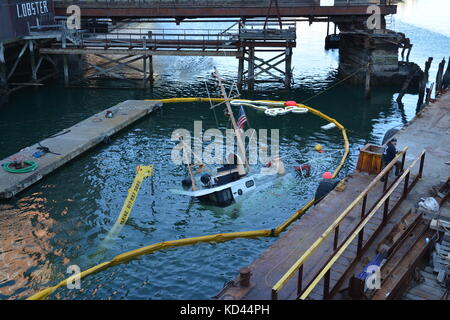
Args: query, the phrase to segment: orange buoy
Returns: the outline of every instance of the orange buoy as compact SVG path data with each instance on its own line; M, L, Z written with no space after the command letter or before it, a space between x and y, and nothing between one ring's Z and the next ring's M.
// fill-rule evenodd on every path
M283 104L286 106L297 106L297 103L294 101L287 101Z
M333 177L331 173L329 172L325 172L322 177L324 179L332 179Z

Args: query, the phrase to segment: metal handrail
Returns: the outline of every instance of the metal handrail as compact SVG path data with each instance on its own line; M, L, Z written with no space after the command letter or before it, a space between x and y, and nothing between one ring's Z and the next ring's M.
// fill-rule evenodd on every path
M331 234L334 230L335 234L334 249L337 249L337 239L339 231L339 225L348 214L363 200L363 211L365 211L368 193L378 184L383 177L385 177L383 191L387 190L388 174L396 163L402 156L402 168L403 170L406 154L408 147L406 147L401 151L395 157L375 178L358 196L339 216L328 228L311 246L292 266L272 288L272 299L276 300L278 296L278 293L290 279L294 276L297 271L299 271L299 278L298 293L300 293L301 285L301 278L304 264L309 258Z
M322 278L328 273L333 265L341 256L351 243L362 230L380 208L384 204L388 203L389 199L392 194L400 184L401 182L405 181L403 197L405 194L407 189L412 167L413 169L420 159L420 165L419 174L409 189L422 177L424 161L426 152L424 149L421 153L392 185L387 193L376 203L372 209L359 224L353 232L333 255L315 278L311 282L298 298L302 300L306 299Z
M170 1L166 0L163 1L159 0L109 0L98 2L100 1L84 0L54 0L55 7L58 7L62 5L75 4L90 7L98 7L99 5L110 8L117 7L124 7L155 8L163 8L168 7L173 8L174 6L181 7L211 7L222 6L224 2L218 1L201 1L185 0L187 1L174 0ZM383 6L392 4L392 0L379 0L377 3L372 0L342 0L344 1L335 2L334 6L357 6L375 4ZM244 7L267 7L267 3L259 0L227 0L227 5L238 5ZM318 3L304 2L302 3L298 0L280 0L278 5L284 7L317 7L321 5Z

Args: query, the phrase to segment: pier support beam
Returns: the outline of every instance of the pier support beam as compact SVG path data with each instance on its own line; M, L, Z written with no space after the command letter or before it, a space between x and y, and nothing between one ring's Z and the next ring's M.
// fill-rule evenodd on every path
M15 42L7 42L9 43L0 42L0 105L8 101L8 96L13 92L26 87L40 85L48 79L58 74L55 62L47 54L40 54L38 49L43 43L48 43L49 39L22 39Z
M409 62L399 62L398 55L398 51L402 46L406 35L385 29L377 30L363 30L349 29L339 26L341 30L340 34L341 38L339 47L340 51L340 59L339 70L342 78L349 77L351 82L365 84L368 80L366 76L369 64L371 67L371 74L370 81L371 85L398 85L400 88L410 74L417 66ZM420 76L419 74L412 79L412 84L417 86Z
M291 88L292 78L292 51L293 51L291 47L287 47L289 48L286 48L285 69L285 87L290 89Z
M242 91L243 86L243 82L244 64L245 60L244 59L245 50L241 50L242 54L238 59L239 59L238 65L238 69L237 84L239 91Z
M153 55L150 55L149 58L149 80L151 84L152 86L154 81L154 76L153 59Z
M63 66L64 82L66 86L69 85L69 73L68 62L68 58L65 54L63 57Z
M78 84L90 79L115 79L124 80L133 84L133 87L144 87L148 82L153 83L153 59L152 55L142 54L144 55L135 55L129 54L118 57L107 53L101 54L91 54L87 53L82 53L72 54L68 53L63 55L63 59L66 61L76 56L79 59L86 60L82 62L88 67L82 70L79 79L73 79L69 82L68 73L69 64L65 62L64 63L67 67L67 71L64 66L65 83L68 80L67 84ZM136 80L140 81L141 83L137 85ZM129 77L127 72L133 73ZM89 56L89 59L84 59L82 58Z
M248 61L248 74L247 83L248 89L251 93L252 92L254 91L255 75L254 70L255 72L255 49L256 48L252 47L249 49L249 53L247 61Z
M7 71L6 67L5 50L3 42L0 42L0 106L7 101L8 92Z
M243 57L239 58L238 77L238 85L240 89L246 85L248 91L254 91L256 83L270 83L275 82L284 84L285 87L289 89L292 83L292 48L290 47L281 50L273 51L275 55L274 57L264 59L257 56L256 55L258 51L252 46L243 51ZM247 61L247 70L244 70L244 61ZM258 77L264 77L264 79L258 79ZM282 66L284 62L284 71Z
M282 83L286 88L290 88L292 83L292 59L293 49L296 45L296 25L291 23L282 23L281 19L272 19L267 17L264 23L258 21L248 20L242 20L239 25L239 38L238 54L239 60L237 81L239 90L246 89L251 92L255 90L255 84L260 83ZM245 60L247 63L247 70L245 70ZM271 56L266 56L269 52ZM264 52L264 56L260 54Z
M148 82L152 85L153 83L153 56L151 55L147 55L143 56L143 77L142 79L143 85L144 88Z
M31 78L33 82L36 82L37 80L37 76L38 66L36 63L36 58L35 45L33 41L34 40L28 40L28 45L30 57L31 73Z

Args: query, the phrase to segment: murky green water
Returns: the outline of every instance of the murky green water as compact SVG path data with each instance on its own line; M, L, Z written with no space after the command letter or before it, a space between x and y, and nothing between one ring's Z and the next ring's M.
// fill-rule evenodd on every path
M218 233L272 228L282 222L312 197L322 172L335 167L342 154L337 150L342 146L341 132L319 130L324 121L311 115L293 115L275 118L269 118L253 110L246 111L253 128L280 128L281 148L289 173L271 186L250 195L245 201L223 209L209 207L167 191L178 187L185 171L171 162L170 155L173 145L169 138L175 128L193 130L193 120L203 120L203 129L216 128L216 120L207 103L166 104L162 111L138 122L112 139L112 144L99 146L64 167L10 201L0 202L0 299L23 298L46 286L55 284L67 276L66 267L76 264L84 269L124 251L167 240ZM12 103L0 111L0 159L98 112L127 99L206 96L204 81L212 83L210 73L216 65L226 80L233 79L237 71L237 60L230 58L199 58L155 57L156 72L159 76L152 90L70 89L55 85L20 92L12 97ZM83 279L81 290L60 289L51 298L68 299L208 299L217 293L226 281L234 277L240 267L248 265L272 243L273 238L196 245L158 252ZM386 88L375 89L371 101L363 100L363 88L343 84L331 89L307 103L335 118L350 130L351 155L341 175L354 168L358 148L368 142L378 142L387 129L403 124L414 116L417 97L409 94L404 97L405 108L400 110L395 102L396 94ZM294 52L295 88L289 92L271 85L250 98L264 98L302 101L332 86L337 80L338 52L323 50L326 24L298 24L298 45ZM116 219L133 179L136 165L152 163L155 169L153 194L150 180L145 182L128 223L105 256L94 255ZM422 66L429 55L439 59L450 54L450 37L396 19L395 29L407 34L414 44L410 59ZM292 166L309 161L313 166L312 178L302 180L293 174ZM226 127L226 118L220 110L216 113L220 130ZM312 147L320 142L328 152L317 154ZM436 76L437 62L431 68L431 79ZM426 27L436 30L431 19ZM208 26L195 24L196 29Z

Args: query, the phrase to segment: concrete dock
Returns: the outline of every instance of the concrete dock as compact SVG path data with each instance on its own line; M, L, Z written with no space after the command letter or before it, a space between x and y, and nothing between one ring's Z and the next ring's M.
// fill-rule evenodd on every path
M427 106L396 135L398 142L397 149L402 150L406 145L409 149L407 153L405 168L425 149L426 153L423 175L408 195L393 212L387 223L377 233L373 234L376 225L380 223L381 216L377 213L365 228L364 238L370 237L372 232L374 239L360 258L355 260L356 245L352 243L347 252L342 255L333 266L330 282L332 287L342 273L342 285L337 289L346 290L349 276L359 273L376 252L376 247L407 213L415 207L420 198L430 196L434 188L448 178L450 171L450 148L448 143L450 139L450 90L434 102ZM369 184L376 176L356 171L348 177L345 190L341 192L334 190L316 206L311 209L259 257L248 267L251 272L250 286L244 287L239 284L239 275L234 279L233 284L226 287L218 294L217 299L243 299L247 300L264 299L271 299L271 289L289 269L311 246L336 219L342 212ZM333 254L333 235L331 235L305 264L303 271L303 286L308 283ZM345 239L360 221L361 204L358 204L348 215L339 226L339 238ZM278 294L278 299L296 299L298 276L295 275ZM429 236L427 222L421 221L417 228L423 230L417 236L418 240L416 244L418 255L413 259L418 260L419 250L422 257L426 249L424 238ZM382 193L382 183L369 194L367 201L367 208L377 201ZM308 297L311 299L322 299L323 285L321 281ZM391 203L402 197L402 192L396 190L391 196ZM385 300L391 291L379 290ZM403 259L411 267L411 260ZM411 271L405 268L404 273ZM401 279L406 279L403 273ZM388 278L386 286L390 285Z
M48 148L53 152L60 154L47 153L39 158L34 158L33 154L38 151L39 143L33 145L23 149L17 153L6 158L0 161L0 165L19 155L25 156L26 160L32 160L38 164L38 169L29 173L10 173L0 168L0 199L8 199L37 182L47 175L93 147L101 143L106 139L157 109L161 107L161 103L146 101L142 101L128 100L94 115L69 128L62 131L44 140L40 141L41 145ZM105 118L106 111L110 111L114 114L112 118Z

